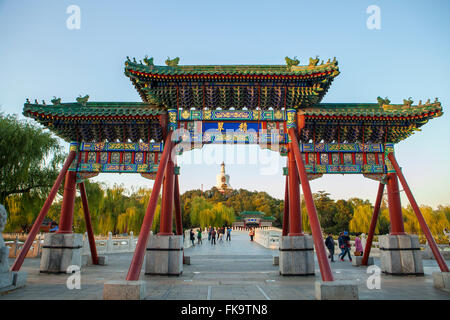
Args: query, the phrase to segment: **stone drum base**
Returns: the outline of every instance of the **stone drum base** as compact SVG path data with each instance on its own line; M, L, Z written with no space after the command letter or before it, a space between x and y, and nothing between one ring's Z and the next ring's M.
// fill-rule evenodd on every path
M145 287L145 281L122 281L109 281L104 284L103 295L103 300L144 300L146 292Z
M165 235L150 235L147 245L146 253L145 272L146 275L174 275L178 276L182 274L183 268L183 239L181 235L173 235L169 236Z
M388 235L380 236L379 240L381 267L383 273L395 275L424 275L423 265L418 236L405 234L406 235Z
M279 249L279 269L281 275L301 275L303 276L314 275L315 270L313 241L312 236L306 235L301 236L282 236L281 239Z
M362 266L362 262L363 256L354 256L352 260L352 265L355 266ZM374 265L374 261L373 257L369 257L367 262L367 266Z
M435 288L445 291L450 293L450 272L434 272L432 273L433 279L433 283Z
M353 282L349 281L341 280L336 280L328 282L316 281L315 284L315 294L317 300L359 300L358 288L357 284Z
M83 235L74 233L66 234L50 233L45 235L40 265L40 272L45 273L66 273L69 266L74 265L81 268L82 264L82 257L81 257L83 242Z
M25 286L26 282L26 276L27 276L26 272L13 272L9 271L9 265L8 261L9 251L10 248L5 246L1 246L2 243L0 243L0 293L7 292ZM0 234L0 242L4 241L3 240L1 233Z

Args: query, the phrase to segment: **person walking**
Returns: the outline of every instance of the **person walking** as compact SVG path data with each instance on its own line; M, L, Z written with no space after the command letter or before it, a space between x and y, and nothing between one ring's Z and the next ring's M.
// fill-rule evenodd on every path
M344 247L344 241L343 239L344 233L342 232L339 233L338 241L338 245L341 250L341 253L337 256L339 257L341 261L343 261L342 259L342 255L343 255L345 251L344 249L345 245Z
M211 236L212 230L211 226L209 226L208 231L208 241L211 241Z
M363 256L363 248L362 243L360 237L360 233L358 233L355 239L355 255Z
M351 247L350 238L347 231L345 231L343 237L342 236L343 241L344 251L341 257L341 261L344 261L344 258L348 253L349 261L352 261L350 249Z
M218 228L218 242L223 243L223 235L224 233L223 228Z
M202 244L202 231L200 227L197 231L197 236L198 244Z
M211 231L211 244L212 244L216 245L216 232L215 228L212 228Z
M231 231L232 231L231 227L229 227L227 228L227 232L226 241L232 242L231 241Z
M249 237L250 235L250 241L253 241L254 235L255 234L254 229L250 228Z
M195 246L195 235L193 229L190 229L190 241L192 242L192 246Z
M328 249L329 253L329 255L328 257L330 258L331 262L334 262L334 251L335 245L334 240L331 232L330 234L329 232L328 236L325 241L325 244Z

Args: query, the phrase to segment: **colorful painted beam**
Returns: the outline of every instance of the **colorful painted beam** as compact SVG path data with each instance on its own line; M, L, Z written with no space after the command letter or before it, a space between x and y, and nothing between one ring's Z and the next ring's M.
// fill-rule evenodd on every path
M162 143L149 143L141 142L137 143L121 142L83 142L79 144L78 151L97 151L101 152L114 151L134 151L139 152L137 151L146 152L162 152L164 144Z
M177 120L182 121L234 121L238 120L245 121L283 121L287 120L286 113L284 110L181 110L178 112L178 116Z

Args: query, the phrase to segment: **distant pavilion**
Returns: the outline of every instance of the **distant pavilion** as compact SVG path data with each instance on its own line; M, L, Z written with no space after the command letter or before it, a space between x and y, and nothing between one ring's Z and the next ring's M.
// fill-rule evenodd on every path
M273 222L276 218L269 216L264 216L264 212L256 211L242 211L239 215L239 217L236 217L236 221L232 225L233 228L244 228L265 227L271 227Z

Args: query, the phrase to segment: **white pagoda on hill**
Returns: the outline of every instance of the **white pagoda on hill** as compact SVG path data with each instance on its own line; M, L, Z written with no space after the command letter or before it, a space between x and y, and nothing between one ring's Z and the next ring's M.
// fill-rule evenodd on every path
M222 162L221 167L221 171L216 177L216 187L220 192L224 193L228 191L232 190L232 189L229 183L229 175L225 174L225 166L224 162Z

